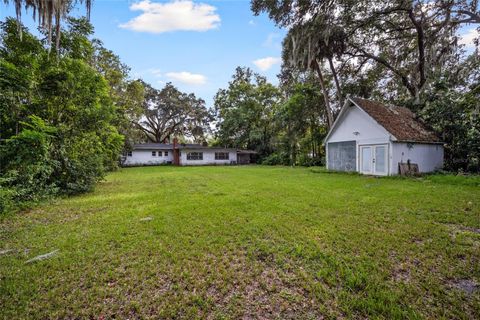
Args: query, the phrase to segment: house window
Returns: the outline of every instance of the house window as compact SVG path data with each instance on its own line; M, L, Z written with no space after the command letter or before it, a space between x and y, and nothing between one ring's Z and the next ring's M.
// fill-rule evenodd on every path
M165 151L164 154L165 157L169 156L168 155L168 151Z
M158 151L158 156L161 157L162 155L162 151Z
M128 151L127 154L128 157L131 157L132 155L132 151Z
M152 156L155 157L156 155L156 151L152 151Z
M229 160L229 153L227 152L215 152L215 160Z
M187 155L187 160L203 160L203 152L188 152Z

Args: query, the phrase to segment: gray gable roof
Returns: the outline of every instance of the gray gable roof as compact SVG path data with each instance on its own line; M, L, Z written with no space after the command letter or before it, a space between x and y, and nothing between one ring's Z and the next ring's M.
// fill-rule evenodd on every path
M173 144L151 143L145 143L143 144L134 144L133 146L133 150L173 150ZM235 148L231 148L215 147L204 146L200 144L184 144L180 143L176 145L178 149L197 149L220 150L236 150Z

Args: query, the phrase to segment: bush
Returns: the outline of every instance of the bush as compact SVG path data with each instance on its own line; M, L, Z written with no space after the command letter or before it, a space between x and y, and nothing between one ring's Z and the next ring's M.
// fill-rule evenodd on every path
M14 206L14 204L15 190L11 188L7 188L2 186L0 189L0 214L3 214L8 212L12 210ZM2 183L0 179L0 181L0 186Z
M57 189L51 178L56 163L50 157L50 152L52 145L53 134L55 133L55 129L46 125L43 120L35 116L31 116L28 123L21 123L26 127L19 134L7 140L5 144L0 147L0 163L2 163L0 174L1 174L0 184L1 188L6 190L1 195L3 204L1 205L4 211L8 207L10 207L9 202L13 201L19 204L27 202L39 200L57 192Z
M303 155L299 157L299 165L307 167L316 166L323 166L324 164L324 159L323 159L319 157L314 157L314 158Z
M275 153L268 156L262 160L261 164L266 165L284 165L289 162L284 160L286 160L284 156L283 158L281 155Z

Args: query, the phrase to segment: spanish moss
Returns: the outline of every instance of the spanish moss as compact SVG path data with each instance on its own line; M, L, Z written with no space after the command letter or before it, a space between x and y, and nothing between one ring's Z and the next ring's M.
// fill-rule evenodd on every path
M18 28L21 38L22 36L22 31L20 23L22 14L22 7L27 11L30 9L32 10L32 16L35 21L38 21L38 25L43 29L47 31L48 37L48 44L51 45L53 34L55 31L56 47L58 49L60 42L61 21L66 17L69 11L75 4L77 0L4 0L5 4L11 1L15 3L16 18L18 22ZM91 0L81 0L78 2L85 3L87 14L87 18L90 18Z

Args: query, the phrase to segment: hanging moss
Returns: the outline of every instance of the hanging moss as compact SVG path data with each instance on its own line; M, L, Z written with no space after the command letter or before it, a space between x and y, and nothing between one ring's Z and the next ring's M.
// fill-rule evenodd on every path
M39 26L48 31L48 44L51 45L53 30L55 27L56 41L56 48L59 47L61 20L65 18L70 9L79 1L77 0L4 0L5 4L13 1L15 5L16 17L18 22L21 22L22 6L26 10L32 9L32 16L34 20L38 20ZM89 19L92 0L80 0L81 3L85 3L88 18ZM22 35L22 31L19 23L19 28L20 38Z

